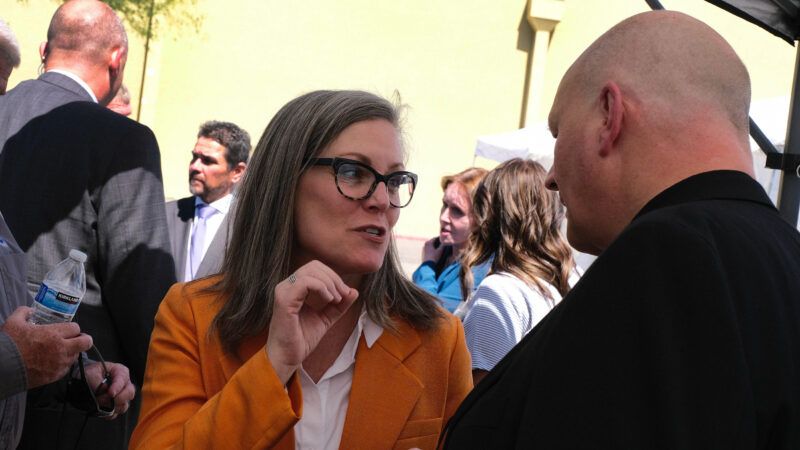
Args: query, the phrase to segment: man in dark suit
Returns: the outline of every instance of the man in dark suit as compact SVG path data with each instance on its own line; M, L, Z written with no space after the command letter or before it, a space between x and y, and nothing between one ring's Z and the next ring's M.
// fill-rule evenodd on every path
M75 247L87 254L86 271L87 292L75 318L82 330L92 336L96 346L105 358L127 365L134 384L141 386L151 328L161 297L175 280L163 206L163 191L158 147L151 130L104 107L120 86L127 54L127 38L120 20L106 4L95 0L73 0L62 5L55 13L40 51L46 73L35 80L24 81L0 98L0 205L9 227L29 259L28 286L33 294L48 271ZM81 434L85 415L69 408L62 414L62 385L53 385L29 393L25 427L20 448L72 448L80 438L80 448L124 448L136 421L138 396L125 419L111 422L90 418Z
M465 400L448 425L445 448L640 449L800 449L800 234L781 218L754 177L748 138L749 78L744 65L723 38L701 22L674 12L651 12L629 18L605 33L581 55L562 79L548 122L557 142L548 187L559 190L568 212L568 238L574 247L600 256L566 298L497 365Z
M231 122L209 121L200 126L189 167L189 187L193 196L166 203L166 210L177 281L189 281L217 273L220 269L229 237L229 214L234 198L235 187L244 175L251 146L249 134Z

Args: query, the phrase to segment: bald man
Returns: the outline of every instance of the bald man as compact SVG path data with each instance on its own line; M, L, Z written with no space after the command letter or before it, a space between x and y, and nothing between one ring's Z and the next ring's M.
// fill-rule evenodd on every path
M104 107L121 86L127 55L127 36L120 20L106 4L96 0L71 0L56 9L40 52L45 71L38 79L24 81L0 98L0 210L19 245L28 257L27 288L34 294L47 272L75 248L89 255L85 265L87 291L75 319L82 331L90 335L105 359L121 363L129 368L131 380L141 387L150 333L159 302L175 278L165 214L159 148L151 130ZM26 418L20 448L75 448L125 448L137 416L138 396L131 405L131 412L123 418L111 422L91 417L82 430L85 413L68 407L62 414L64 384L55 384L29 392Z
M749 76L733 49L707 25L677 12L649 12L627 19L604 34L580 56L562 79L548 122L556 140L554 163L547 181L549 188L559 190L568 212L568 237L574 248L600 256L564 300L478 384L449 423L445 448L632 449L800 449L800 234L781 218L754 177L748 141Z

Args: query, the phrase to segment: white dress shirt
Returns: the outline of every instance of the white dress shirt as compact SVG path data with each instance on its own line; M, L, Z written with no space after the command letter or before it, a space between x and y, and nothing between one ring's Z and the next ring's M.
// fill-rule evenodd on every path
M299 372L303 401L303 415L294 428L296 449L309 450L335 450L339 448L348 406L353 377L356 353L362 332L367 346L370 349L383 332L383 328L368 317L366 310L362 310L357 324L338 357L316 384L302 367Z
M225 196L209 204L216 212L216 213L206 219L206 230L203 242L202 254L204 258L225 216L229 212L233 197L232 193ZM187 256L191 254L191 243L199 216L197 205L205 203L199 197L195 197L195 211L191 231L187 236L186 247L186 265L184 271L186 275L186 281L191 280L191 259Z
M46 72L51 72L60 74L65 76L71 79L80 85L91 97L94 102L98 103L96 96L92 90L87 83L82 80L79 76L71 72L65 70L59 69L51 69Z

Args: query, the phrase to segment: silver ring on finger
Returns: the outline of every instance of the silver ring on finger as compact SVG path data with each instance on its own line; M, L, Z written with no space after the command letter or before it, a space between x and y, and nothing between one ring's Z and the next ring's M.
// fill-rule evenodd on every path
M292 285L294 285L297 279L296 274L294 273L292 273L288 278L289 283Z

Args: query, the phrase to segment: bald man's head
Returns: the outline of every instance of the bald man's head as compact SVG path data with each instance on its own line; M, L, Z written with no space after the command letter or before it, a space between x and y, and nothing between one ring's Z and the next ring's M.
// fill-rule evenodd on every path
M659 11L636 15L615 26L590 45L567 72L560 85L549 117L550 127L556 137L554 161L547 179L548 188L559 190L567 209L569 240L576 249L598 255L610 244L647 201L668 187L692 175L713 170L736 170L752 174L752 160L748 144L749 77L743 64L725 40L705 24L681 13Z
M692 113L699 108L705 113L711 110L725 115L746 140L748 132L748 115L750 99L750 82L747 70L731 46L708 25L682 13L667 11L656 11L636 15L618 24L595 41L572 66L563 82L579 88L583 92L596 92L605 81L615 80L623 91L641 101L657 107L654 112L677 116L684 112Z
M48 28L46 53L63 52L81 58L87 62L96 62L103 63L109 50L115 48L127 49L127 36L124 28L120 20L110 7L104 3L96 0L71 0L60 6L54 15Z
M120 20L109 6L99 0L70 0L61 5L54 14L48 30L48 40L40 46L40 53L46 71L55 69L66 70L79 77L88 85L100 104L106 105L111 100L123 81L124 68L127 58L127 35Z

